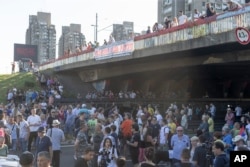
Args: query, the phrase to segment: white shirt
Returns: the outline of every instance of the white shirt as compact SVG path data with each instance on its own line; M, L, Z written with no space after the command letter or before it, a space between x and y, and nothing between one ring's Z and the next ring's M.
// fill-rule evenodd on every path
M159 140L160 144L166 144L166 134L170 133L169 132L169 127L167 125L163 125L165 126L161 127L160 132L160 140L159 138L160 142Z
M93 115L95 113L96 109L97 108L93 107L88 111L90 111L90 115Z
M178 19L179 25L181 25L187 22L187 16L185 15L181 15L181 17L180 15Z
M161 114L156 114L157 121L160 125L163 118Z
M194 13L194 20L196 20L200 18L201 14L199 11L198 13Z
M24 120L20 122L18 126L19 128L19 138L26 138L27 140L28 130L29 126L27 121Z
M238 106L235 108L236 116L241 116L242 114L242 108Z
M28 124L29 122L30 132L36 132L40 126L41 124L41 120L39 116L37 115L30 115L27 120ZM37 125L34 125L35 124Z
M13 94L14 93L10 92L9 91L7 99L10 100L13 98Z
M187 114L188 116L192 116L192 112L193 114L192 108L188 108L188 113Z

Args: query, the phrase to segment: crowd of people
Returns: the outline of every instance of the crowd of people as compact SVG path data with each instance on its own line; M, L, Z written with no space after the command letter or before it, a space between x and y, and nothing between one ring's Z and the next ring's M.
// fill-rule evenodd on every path
M80 46L76 46L76 47L72 49L68 49L68 50L64 52L64 56L69 56L78 55L82 54L86 52L93 51L93 49L98 48L100 46L99 42L95 41L94 42L90 41L87 43L85 43ZM109 45L115 42L115 39L111 33L109 36L109 40L104 39L104 41L102 45L103 46Z
M151 28L149 25L146 33L148 34L152 32L155 32L174 27L187 23L190 21L183 11L179 11L178 16L173 17L172 19L167 17L164 19L163 23L160 23L156 22L153 26L151 32ZM201 19L204 19L215 15L218 14L214 8L212 7L210 2L209 1L206 5L206 10L205 14L203 14L195 8L192 15L193 17L192 21L196 22L197 21ZM239 3L236 1L232 0L228 0L227 3L227 7L223 10L224 12L229 11L234 11L242 8L243 6ZM245 4L246 6L250 4Z
M60 150L62 141L74 141L74 147L75 153L71 160L75 162L75 167L81 166L102 167L116 167L120 161L125 165L127 162L124 157L131 159L133 166L155 166L163 161L167 161L168 165L176 166L181 166L181 164L191 164L195 166L205 166L209 163L217 167L225 160L225 164L229 163L229 152L235 150L249 150L250 117L248 113L244 115L241 106L234 107L228 106L225 116L225 124L220 132L214 132L214 119L216 116L216 106L212 103L205 106L205 108L198 111L190 104L177 105L176 103L172 103L165 111L161 111L158 107L150 104L138 105L135 115L128 111L121 113L118 106L113 103L109 110L103 107L99 107L93 103L89 104L82 103L74 104L65 104L54 106L53 101L46 107L35 101L31 101L30 107L20 104L18 108L14 105L0 105L0 121L0 139L1 143L0 152L0 156L6 156L9 151L15 151L19 150L23 153L20 157L20 164L26 163L33 152L35 157L32 161L37 162L37 166L41 167L42 162L53 165L53 167L60 167ZM195 119L201 119L201 123L196 130L197 134L193 136L187 136L189 122ZM12 141L7 145L7 140L3 134L9 134ZM206 160L207 154L212 158ZM27 157L27 161L22 159L23 156ZM193 115L199 113L196 117Z

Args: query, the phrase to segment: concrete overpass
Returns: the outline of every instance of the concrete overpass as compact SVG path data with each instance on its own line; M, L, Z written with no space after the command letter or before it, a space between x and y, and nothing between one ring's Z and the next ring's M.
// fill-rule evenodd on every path
M243 45L239 43L236 37L236 28L241 27L249 29L250 25L250 6L237 11L223 13L212 17L201 20L158 32L136 37L131 41L120 42L120 43L98 48L93 51L86 51L82 54L66 56L54 61L46 63L40 66L41 71L50 69L59 75L79 77L84 83L92 83L107 79L130 75L145 73L156 75L160 75L160 73L178 75L184 77L200 73L198 77L204 77L204 75L216 75L217 78L225 75L238 77L242 76L246 77L250 76L246 69L250 62L250 44ZM129 48L127 52L123 52L119 55L112 53L114 48L119 48L125 45ZM106 52L112 52L107 55Z

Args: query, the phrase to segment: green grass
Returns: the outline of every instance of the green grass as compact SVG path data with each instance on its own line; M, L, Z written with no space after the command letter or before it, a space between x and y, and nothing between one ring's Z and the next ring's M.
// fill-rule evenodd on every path
M18 89L21 89L25 91L28 89L39 90L40 88L37 82L36 81L36 76L31 73L16 73L14 74L4 75L0 75L0 103L2 103L6 104L7 95L7 91L10 89L13 89L14 87Z

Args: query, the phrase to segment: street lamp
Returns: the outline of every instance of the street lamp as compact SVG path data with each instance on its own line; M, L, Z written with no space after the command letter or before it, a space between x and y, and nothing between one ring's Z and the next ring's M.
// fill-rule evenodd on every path
M97 37L98 29L97 31L98 25L98 15L96 12L96 24L94 25L90 25L94 27L94 39L97 43L98 38Z
M97 36L96 25L90 25L94 27L94 41L97 41Z

